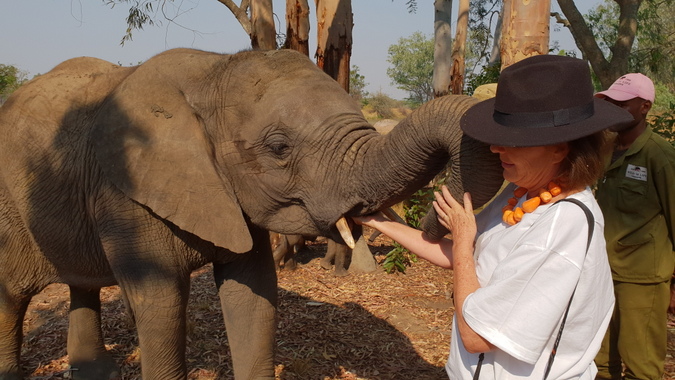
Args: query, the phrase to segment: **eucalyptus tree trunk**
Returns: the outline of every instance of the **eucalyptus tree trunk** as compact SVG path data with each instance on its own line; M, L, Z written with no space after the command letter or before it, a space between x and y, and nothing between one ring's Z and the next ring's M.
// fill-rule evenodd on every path
M452 0L434 0L434 61L432 82L432 86L434 93L434 97L440 97L448 94L450 90L452 63L452 49L451 24L451 18Z
M251 11L251 43L253 48L257 48L265 50L273 50L277 48L276 39L276 31L273 12L273 4L272 0L252 0L250 5Z
M315 55L317 65L333 78L348 92L349 90L350 63L352 44L353 17L351 4L351 0L316 0L317 24L317 49Z
M452 56L451 90L453 94L462 94L464 86L465 58L466 43L468 34L469 12L469 0L460 0L459 3L457 25L456 34Z
M505 0L501 48L501 70L525 58L548 53L549 45L549 34L550 0L533 1L529 0Z
M309 15L310 12L308 2L307 0L287 0L286 5L286 39L284 44L284 48L295 50L309 56L309 32L310 28Z

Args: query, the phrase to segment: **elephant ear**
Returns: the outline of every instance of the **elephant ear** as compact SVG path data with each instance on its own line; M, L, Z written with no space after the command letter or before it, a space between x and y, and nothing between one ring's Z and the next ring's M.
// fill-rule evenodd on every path
M155 213L183 229L217 245L237 253L248 252L252 247L252 239L230 181L219 174L215 165L212 145L205 135L201 120L186 100L183 93L170 83L170 78L149 74L152 80L148 80L148 69L143 75L142 65L111 94L103 105L94 123L92 135L96 157L105 175L130 198L148 207Z

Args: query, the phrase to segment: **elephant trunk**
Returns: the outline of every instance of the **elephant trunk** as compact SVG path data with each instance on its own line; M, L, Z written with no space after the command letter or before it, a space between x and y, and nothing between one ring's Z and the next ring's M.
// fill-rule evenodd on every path
M422 106L397 125L389 134L372 138L361 146L358 150L364 164L357 183L367 184L361 191L362 209L353 211L359 214L367 214L390 206L408 198L417 190L427 185L444 167L448 172L447 186L454 197L461 203L464 191L471 193L474 208L480 207L489 201L500 188L503 182L502 169L498 156L490 152L488 145L477 141L464 135L460 128L460 118L468 108L478 101L474 98L458 95L449 95L431 101ZM422 222L422 229L433 239L438 240L448 233L437 221L435 211L432 206Z

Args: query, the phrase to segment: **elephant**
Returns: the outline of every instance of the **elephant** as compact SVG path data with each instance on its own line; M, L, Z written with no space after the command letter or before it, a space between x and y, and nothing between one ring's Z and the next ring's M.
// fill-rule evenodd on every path
M232 357L235 379L273 379L277 280L268 232L327 237L341 243L353 237L335 227L351 216L368 214L400 202L426 183L451 160L453 177L447 183L454 195L470 190L477 206L489 200L502 184L500 162L488 147L461 134L458 118L476 101L466 96L447 96L425 104L383 137L362 116L359 105L309 58L292 50L252 51L223 54L191 49L172 49L158 54L138 66L124 67L91 57L69 59L17 89L0 109L0 277L0 380L21 379L22 322L31 298L51 283L66 283L71 291L67 351L74 379L106 379L118 376L120 369L105 348L100 318L99 288L118 284L132 314L142 354L141 367L143 379L186 379L186 310L191 272L212 262ZM435 239L447 233L430 219L425 227Z
M296 270L297 266L296 256L300 250L305 249L307 237L300 235L287 235L274 232L270 232L270 241L276 269Z

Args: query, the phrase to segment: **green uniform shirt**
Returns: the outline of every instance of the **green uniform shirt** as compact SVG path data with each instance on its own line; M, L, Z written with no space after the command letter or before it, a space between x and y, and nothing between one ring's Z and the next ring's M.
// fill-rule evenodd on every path
M613 277L617 281L640 283L655 283L669 280L673 275L675 263L675 249L673 244L675 215L675 148L664 139L647 128L621 157L608 165L604 178L600 180L596 193L596 197L604 215L608 255Z

